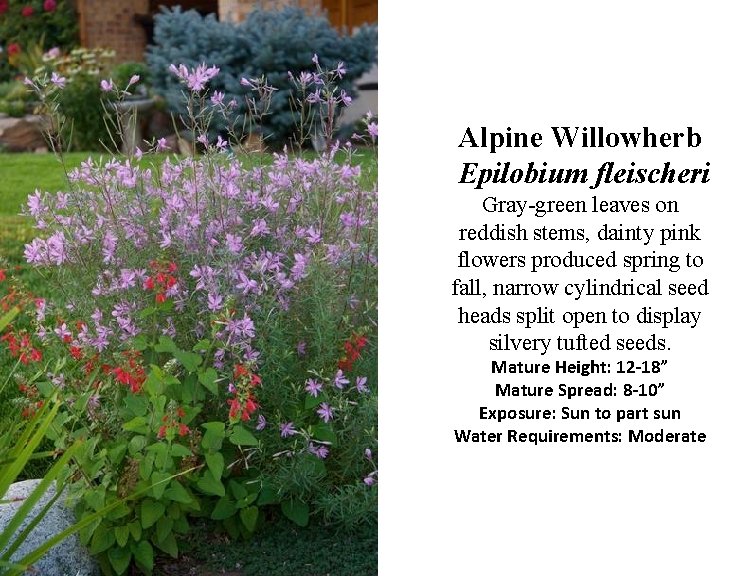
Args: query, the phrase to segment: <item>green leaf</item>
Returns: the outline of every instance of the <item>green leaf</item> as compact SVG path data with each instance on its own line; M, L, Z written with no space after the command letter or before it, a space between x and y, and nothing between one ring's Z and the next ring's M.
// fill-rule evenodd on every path
M233 429L230 438L231 443L238 446L255 446L259 445L259 442L255 436L241 424L237 424Z
M209 422L202 425L206 430L201 445L207 452L219 451L222 446L225 435L225 423L221 422Z
M312 396L308 394L305 399L304 404L304 410L310 410L318 405L325 400L324 399L323 395L317 396L319 397Z
M141 451L147 444L147 440L145 436L135 436L130 440L129 445L129 454L134 455Z
M149 431L149 427L146 419L142 416L138 416L123 424L122 428L127 431L134 432L141 434L147 434Z
M158 519L165 514L165 507L162 503L151 500L143 500L141 507L141 526L146 529L155 524Z
M129 523L128 527L131 535L134 540L137 541L141 540L142 533L142 529L141 525L138 521L134 521Z
M195 352L200 352L209 350L211 346L211 341L207 339L203 339L198 342L195 345L192 349Z
M140 335L130 340L130 348L137 351L143 351L147 349L149 345L147 339L144 335Z
M241 520L243 524L250 532L254 531L256 526L259 514L259 509L255 506L251 506L240 511L239 515Z
M281 509L284 515L298 525L302 527L306 527L309 521L309 506L300 500L290 499L282 502L281 505Z
M174 558L178 558L178 546L174 535L171 533L163 540L155 542L155 545L160 549Z
M141 479L146 481L151 475L153 470L155 458L155 453L147 453L144 457L139 464L139 471Z
M88 549L93 556L104 552L110 548L115 544L116 540L114 532L109 525L100 525L95 531Z
M149 453L153 453L155 456L155 464L160 470L164 470L166 466L170 461L168 445L162 442L158 442L151 445L145 450Z
M197 482L197 487L205 493L222 497L225 496L225 487L220 481L215 479L209 471L205 471Z
M157 500L161 499L169 484L168 481L172 476L171 474L164 472L154 471L150 477L150 481L153 485L152 490L152 497Z
M234 480L230 480L228 484L229 488L230 488L233 495L236 500L241 500L247 496L247 491L245 486Z
M148 542L143 540L136 544L132 549L136 563L144 570L148 573L152 573L154 566L154 553L152 545Z
M192 455L192 451L186 447L180 444L172 444L170 452L171 456L175 457L179 457L183 458Z
M174 479L171 483L169 488L164 492L164 497L170 500L181 503L188 504L192 503L192 498L189 493L183 485Z
M220 452L213 453L207 454L205 458L208 469L216 480L221 480L225 465L224 458Z
M121 548L125 547L128 542L130 534L130 530L128 525L119 525L121 526L116 526L114 530L116 541Z
M209 368L200 372L199 373L199 379L200 383L214 395L217 396L218 394L218 374L214 368Z
M163 335L159 337L158 342L155 346L154 350L159 353L170 353L174 354L178 350L176 345L170 337Z
M122 547L116 547L109 549L107 554L110 564L118 575L125 573L131 563L132 553L131 548L125 548L124 545L119 545Z
M148 411L148 399L143 395L132 395L134 394L125 396L124 402L127 410L126 417L141 416L145 416Z
M127 449L127 445L125 443L121 443L107 450L108 456L113 467L117 467L120 463L125 455Z
M317 440L330 443L334 447L338 441L331 425L324 423L320 423L312 426L312 436Z
M234 515L236 511L236 507L229 497L222 497L217 503L211 515L211 520L224 520Z
M279 498L276 490L269 486L266 486L261 489L257 502L258 506L263 506L277 503L279 502Z
M173 520L165 517L161 517L158 521L156 527L156 534L158 541L164 540L171 532L173 525Z
M179 350L174 353L176 358L184 367L188 373L196 372L199 367L202 363L202 357L198 354Z

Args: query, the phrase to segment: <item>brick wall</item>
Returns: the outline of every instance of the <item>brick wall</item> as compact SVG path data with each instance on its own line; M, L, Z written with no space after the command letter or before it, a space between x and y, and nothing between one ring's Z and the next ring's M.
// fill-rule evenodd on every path
M125 2L121 0L77 0L77 8L80 20L80 30L82 45L91 48L108 48L116 51L116 58L117 62L142 60L146 44L146 37L144 29L133 17L137 14L146 14L149 10L149 0L132 0Z
M307 8L319 8L321 4L320 0L218 0L218 9L219 19L223 21L240 22L254 8L259 7L265 9L273 9L291 5Z

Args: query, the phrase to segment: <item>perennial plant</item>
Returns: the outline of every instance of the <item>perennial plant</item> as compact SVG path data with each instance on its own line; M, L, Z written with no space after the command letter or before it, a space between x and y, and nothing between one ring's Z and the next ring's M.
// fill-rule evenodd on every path
M377 397L376 232L377 186L356 161L358 151L331 138L335 125L327 99L346 97L332 85L344 65L324 71L316 59L307 82L315 83L325 105L308 107L304 121L318 123L329 147L321 154L309 156L242 157L223 137L209 138L208 129L217 118L229 118L230 103L207 86L219 69L212 66L172 66L171 71L185 85L187 128L201 155L163 160L147 167L149 154L165 147L161 140L129 157L91 158L68 173L69 189L53 192L37 191L28 198L26 212L40 232L25 248L26 259L60 288L60 301L30 300L24 325L2 336L8 353L20 364L19 386L33 399L59 395L66 399L50 430L58 450L80 441L69 492L81 515L111 505L114 510L83 532L83 539L109 572L122 574L134 563L147 574L153 570L155 549L176 556L192 515L210 518L234 537L250 536L261 522L278 510L297 524L306 525L311 515L348 525L376 521ZM252 122L261 120L273 90L260 79L241 78ZM60 74L29 82L53 112L67 82ZM124 88L102 78L102 90L119 96L140 78L135 75ZM115 505L133 493L141 496Z

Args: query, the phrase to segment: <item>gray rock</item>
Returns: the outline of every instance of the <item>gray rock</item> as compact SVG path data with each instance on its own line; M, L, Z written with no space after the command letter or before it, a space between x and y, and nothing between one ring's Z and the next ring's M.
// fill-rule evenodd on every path
M47 554L34 565L34 573L39 576L99 576L99 569L95 561L80 543L77 535L72 535L47 552ZM13 556L14 559L19 559L44 544L51 538L75 523L73 512L63 506L63 498L59 498ZM2 500L11 502L0 504L0 531L4 530L24 500L41 481L36 479L14 483ZM55 493L54 485L34 507L28 519L33 518ZM28 522L26 519L20 530L24 529Z

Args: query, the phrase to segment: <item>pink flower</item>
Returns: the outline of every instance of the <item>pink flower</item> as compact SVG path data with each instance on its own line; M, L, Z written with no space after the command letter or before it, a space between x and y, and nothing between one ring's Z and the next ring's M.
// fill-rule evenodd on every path
M49 12L53 12L57 8L57 4L56 0L45 0L43 6L44 11Z
M9 7L8 5L8 1L6 0L0 0L0 14L3 14L7 12Z
M26 6L22 8L21 13L22 16L27 18L32 16L34 13L34 8L31 6Z
M112 91L115 87L115 86L112 79L107 80L103 79L100 83L100 87L103 92L108 92Z

